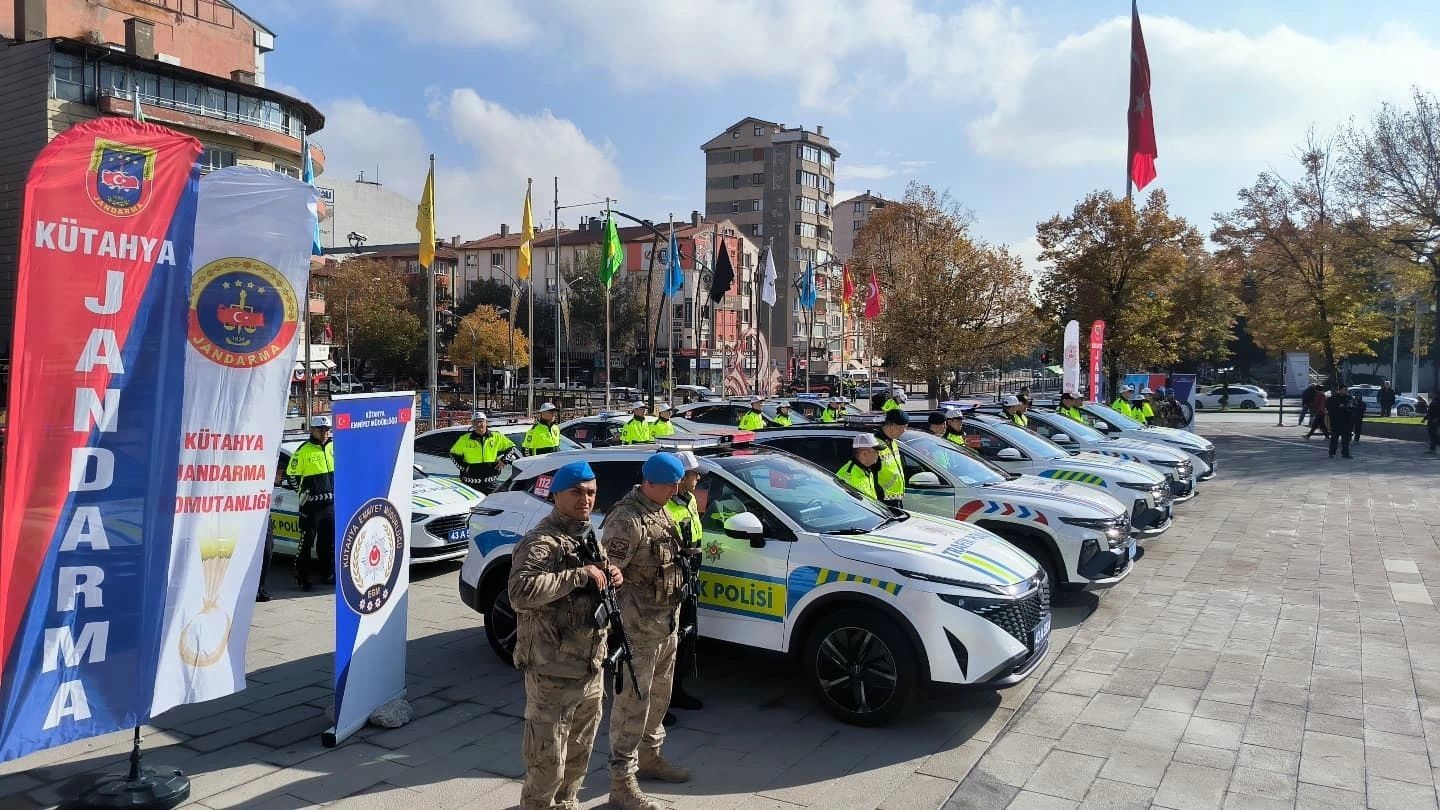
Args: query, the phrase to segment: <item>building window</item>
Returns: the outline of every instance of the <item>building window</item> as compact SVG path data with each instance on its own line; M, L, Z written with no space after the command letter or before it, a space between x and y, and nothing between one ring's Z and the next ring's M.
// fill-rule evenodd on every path
M755 125L753 134L756 136L763 136L765 133L765 127L761 125Z
M751 199L751 211L762 211L762 199Z
M822 155L826 154L819 148L805 144L798 144L796 151L797 158L806 161L818 163L822 163Z
M730 213L738 213L740 210L740 201L736 200L730 201Z
M820 215L828 218L831 214L831 208L829 203L823 200L819 201Z
M795 235L807 238L816 238L817 234L817 227L814 223L797 222L795 225Z
M762 235L762 225L757 223L749 225L749 235L757 237Z
M742 177L739 175L732 175L732 188L741 188L741 183Z
M503 268L505 263L504 261L505 255L503 252L492 252L491 257L491 267Z
M852 229L855 231L859 231L864 224L864 220L858 219L852 221Z
M764 185L764 177L763 173L751 173L751 185Z
M853 208L853 213L857 216L862 216L866 214L866 204L863 202L855 202Z
M274 163L274 170L293 178L299 179L300 175L300 170L294 167L281 163Z
M831 181L825 176L802 170L797 170L795 174L795 183L800 186L819 189L828 192L831 190Z
M731 133L732 139L737 139L741 136L740 135L739 129Z
M220 169L236 165L236 156L234 151L210 147L206 147L201 158L202 173L206 173Z
M52 55L52 95L55 99L70 101L83 101L85 97L85 68L82 58L57 52Z

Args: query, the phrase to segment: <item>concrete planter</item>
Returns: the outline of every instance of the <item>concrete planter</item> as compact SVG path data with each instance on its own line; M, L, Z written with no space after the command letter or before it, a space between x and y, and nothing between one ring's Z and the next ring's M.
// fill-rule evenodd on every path
M1425 425L1418 421L1411 423L1393 423L1371 422L1367 420L1363 423L1361 433L1362 437L1372 437L1396 439L1424 442L1428 441Z

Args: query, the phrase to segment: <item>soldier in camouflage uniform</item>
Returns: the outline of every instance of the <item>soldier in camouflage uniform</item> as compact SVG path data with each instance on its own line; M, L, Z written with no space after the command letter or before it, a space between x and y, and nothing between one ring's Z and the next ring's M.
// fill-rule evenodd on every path
M679 529L664 507L677 494L684 471L682 463L673 453L657 452L642 465L642 481L607 514L604 529L610 561L623 572L627 583L617 596L633 651L637 688L614 695L609 733L611 778L610 803L622 810L655 810L660 807L639 789L636 777L677 783L688 781L689 773L665 760L659 752L666 734L662 721L671 697L677 646L678 614L683 595L684 576L679 563L682 546Z
M521 810L579 809L578 793L587 770L601 714L606 635L594 619L607 578L619 586L624 574L611 564L607 570L581 562L580 550L596 495L595 475L586 462L576 462L557 469L550 486L555 509L537 526L524 536L515 548L507 588L518 621L513 663L524 673L526 704L522 748L526 772L521 797Z

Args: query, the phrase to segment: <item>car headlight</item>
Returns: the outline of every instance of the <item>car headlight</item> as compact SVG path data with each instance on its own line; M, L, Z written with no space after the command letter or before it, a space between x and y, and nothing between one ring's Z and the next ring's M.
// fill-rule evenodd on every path
M979 583L901 569L894 569L897 573L908 578L950 586L984 590L996 593L1007 594L1008 590L1002 587L989 583Z
M411 522L414 523L419 523L429 519L432 515L412 511Z
M1015 600L965 596L956 594L936 594L942 601L971 612L979 612L1013 604Z
M1117 482L1119 487L1131 490L1145 492L1157 495L1161 488L1160 485L1153 484L1146 482Z
M1163 467L1179 467L1185 464L1186 462L1177 460L1163 459L1155 459L1152 464Z
M1102 518L1083 518L1061 517L1061 521L1070 525L1102 532L1110 543L1112 547L1125 540L1128 533L1128 520L1123 517L1106 519Z

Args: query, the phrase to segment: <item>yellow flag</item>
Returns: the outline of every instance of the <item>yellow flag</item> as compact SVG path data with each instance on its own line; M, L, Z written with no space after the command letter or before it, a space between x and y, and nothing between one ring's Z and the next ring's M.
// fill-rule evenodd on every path
M519 257L517 270L518 278L523 281L528 279L531 273L532 259L532 244L534 235L531 196L531 192L528 186L524 202L521 233L522 239L519 249Z
M431 268L435 253L434 182L434 168L432 162L417 211L416 227L419 234L419 262L422 267Z

